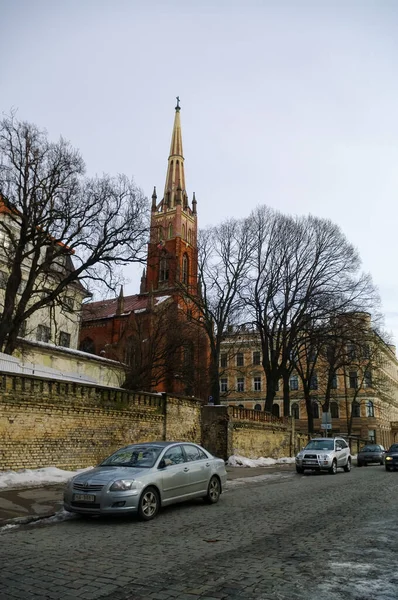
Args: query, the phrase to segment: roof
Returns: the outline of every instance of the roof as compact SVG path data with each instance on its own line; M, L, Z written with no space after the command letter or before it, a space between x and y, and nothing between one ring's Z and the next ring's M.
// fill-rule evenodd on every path
M117 314L119 298L113 298L94 302L90 302L82 305L82 321L89 321L112 318ZM142 312L147 309L150 298L147 293L146 295L136 294L135 295L125 296L123 299L123 313L117 316L127 316L134 312ZM157 306L165 300L172 297L168 295L166 296L153 296L154 305Z

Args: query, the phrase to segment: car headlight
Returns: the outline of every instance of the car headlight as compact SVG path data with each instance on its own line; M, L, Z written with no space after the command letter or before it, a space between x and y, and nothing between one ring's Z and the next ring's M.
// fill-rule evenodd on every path
M385 456L385 460L392 460L392 457L391 456L387 456L386 458Z
M302 453L298 453L296 456L296 459L301 459L303 458L303 454Z
M124 491L133 489L135 480L117 480L111 485L110 490L111 491Z

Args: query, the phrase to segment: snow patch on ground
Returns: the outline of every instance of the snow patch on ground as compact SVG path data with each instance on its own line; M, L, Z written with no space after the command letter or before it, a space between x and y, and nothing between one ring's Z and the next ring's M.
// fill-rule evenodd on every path
M275 459L271 458L267 458L261 457L257 459L250 459L245 457L238 454L230 456L227 462L227 466L240 467L266 467L273 466L277 464L295 464L295 457L286 457Z
M76 474L90 470L94 467L89 467L84 469L80 469L75 471L67 471L53 467L44 467L46 468L33 469L26 469L19 471L8 471L0 472L0 489L6 489L4 488L14 489L22 487L40 486L41 485L66 482Z

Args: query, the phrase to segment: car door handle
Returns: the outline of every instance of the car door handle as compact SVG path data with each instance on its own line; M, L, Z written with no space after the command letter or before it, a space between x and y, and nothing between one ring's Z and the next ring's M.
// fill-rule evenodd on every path
M184 469L184 472L188 472L189 470L188 466L187 468L186 466Z
M206 463L206 467L209 467L210 465L210 463Z

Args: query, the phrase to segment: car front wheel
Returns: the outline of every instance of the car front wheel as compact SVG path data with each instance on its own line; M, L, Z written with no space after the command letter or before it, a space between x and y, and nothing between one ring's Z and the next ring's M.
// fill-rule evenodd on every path
M333 460L332 465L329 470L329 473L335 475L337 472L337 464L336 460Z
M346 472L350 472L351 470L351 460L352 459L348 458L347 463L344 467L344 471Z
M220 482L218 478L214 475L210 480L206 497L205 498L206 502L210 504L214 504L218 502L220 496L221 490Z
M392 469L388 466L386 464L385 469L387 471L391 471Z
M159 511L160 506L160 502L159 495L156 489L152 487L147 487L149 488L145 489L139 500L138 513L140 519L143 520L148 521L152 519L156 516Z

